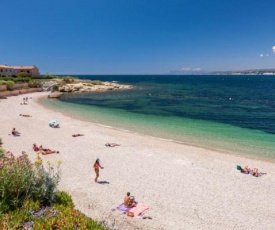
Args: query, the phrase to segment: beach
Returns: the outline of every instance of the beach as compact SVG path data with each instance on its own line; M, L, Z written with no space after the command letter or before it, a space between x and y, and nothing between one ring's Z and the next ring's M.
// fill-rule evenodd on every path
M1 100L0 105L0 136L4 142L3 147L6 151L10 151L17 155L24 151L28 154L31 160L35 160L37 155L32 149L33 143L59 151L61 153L42 156L43 161L50 160L54 165L57 160L61 160L61 180L58 189L68 192L72 197L77 209L93 219L100 221L107 220L115 224L117 229L245 229L249 228L260 229L275 229L275 207L274 198L275 170L274 163L240 156L225 153L186 145L127 131L119 130L93 123L77 120L60 113L42 107L36 100L40 97L46 97L49 93L32 93ZM150 207L144 215L153 219L132 218L127 216L115 208L122 203L127 192L131 192L137 201ZM242 174L236 169L236 165L255 167L268 174L258 177ZM98 157L104 169L100 170L99 184L94 182L95 175L93 164ZM48 124L51 119L57 119L61 125L60 129L50 128ZM21 133L21 137L14 137L10 134L13 127ZM106 142L121 144L116 147L105 147ZM28 105L20 105L26 95L29 99ZM85 135L74 139L72 135L78 133ZM23 117L18 114L28 114L33 117Z

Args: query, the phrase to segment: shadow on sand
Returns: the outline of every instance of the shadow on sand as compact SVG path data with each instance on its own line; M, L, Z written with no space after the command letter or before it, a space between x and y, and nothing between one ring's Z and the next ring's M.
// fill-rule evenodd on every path
M111 184L107 181L99 181L96 183L101 184Z

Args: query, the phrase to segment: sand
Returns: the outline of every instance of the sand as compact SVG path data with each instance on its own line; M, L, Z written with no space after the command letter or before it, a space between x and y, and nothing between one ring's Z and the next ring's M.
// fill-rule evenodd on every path
M162 140L157 138L114 129L95 124L74 119L57 112L46 109L37 103L36 99L42 96L46 97L47 93L33 93L33 94L11 97L0 102L0 135L4 143L3 147L17 155L25 150L33 161L37 157L32 148L33 143L54 149L59 150L60 154L42 156L43 160L55 162L61 159L61 180L58 188L67 192L72 195L76 208L97 221L107 220L115 225L115 229L252 229L275 229L275 175L274 163L255 159L251 159L236 155L229 155L213 151ZM136 200L147 205L151 208L144 216L151 216L153 220L129 217L117 210L111 211L122 202L125 195L128 191L135 196ZM245 175L236 170L236 165L248 165L268 174L258 178L249 175ZM94 182L95 174L93 168L93 164L96 158L99 158L104 169L100 170L99 180L106 183L99 184ZM61 124L61 129L50 128L48 124L51 119L57 119ZM9 134L14 126L22 135L18 138ZM114 142L122 145L114 148L105 147L106 142ZM22 98L27 96L31 98L28 105L20 105ZM78 133L85 134L85 136L75 138L71 135ZM28 114L34 117L20 117L19 114Z

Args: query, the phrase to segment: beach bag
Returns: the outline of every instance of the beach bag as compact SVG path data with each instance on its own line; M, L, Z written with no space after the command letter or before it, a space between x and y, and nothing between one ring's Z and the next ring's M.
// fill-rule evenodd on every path
M242 169L241 166L237 165L237 170L241 170Z
M127 211L127 216L132 217L134 217L134 213L129 211L128 213Z

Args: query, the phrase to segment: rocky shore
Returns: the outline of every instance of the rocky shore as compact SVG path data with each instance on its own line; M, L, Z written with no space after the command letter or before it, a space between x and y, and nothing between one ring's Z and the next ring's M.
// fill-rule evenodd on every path
M42 87L44 91L52 91L64 93L74 93L95 92L101 92L113 90L126 90L131 89L134 87L131 85L124 85L111 82L104 82L96 80L73 80L66 82L63 80L59 79L55 79L53 80L49 80L42 83Z

